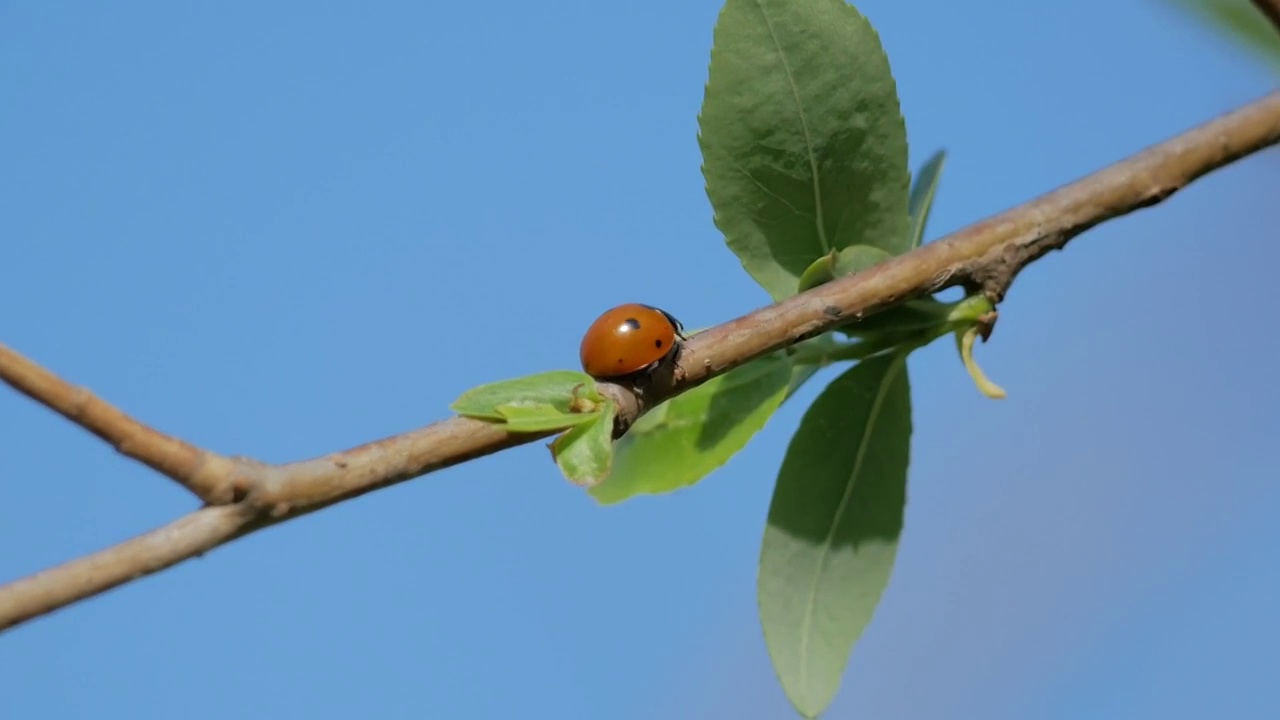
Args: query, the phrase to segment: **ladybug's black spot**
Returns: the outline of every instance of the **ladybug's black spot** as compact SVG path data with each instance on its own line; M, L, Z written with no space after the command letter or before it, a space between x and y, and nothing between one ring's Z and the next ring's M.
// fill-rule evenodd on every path
M661 339L657 339L656 341L655 339L655 348L659 348L659 349L663 347L663 342Z
M637 319L633 318L627 318L623 324L628 327L632 331L640 329L640 323Z

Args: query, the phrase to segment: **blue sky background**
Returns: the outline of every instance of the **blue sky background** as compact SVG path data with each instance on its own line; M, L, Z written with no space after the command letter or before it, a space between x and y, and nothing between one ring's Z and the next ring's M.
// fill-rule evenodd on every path
M0 3L0 340L160 428L220 452L285 462L347 447L440 419L458 393L481 382L575 365L579 335L601 309L632 299L664 306L693 328L722 322L766 303L712 227L695 134L718 2L616 3L552 3ZM1029 269L1014 287L979 361L1011 394L1000 403L980 398L944 341L912 359L916 429L907 528L894 577L829 718L1275 717L1280 489L1273 450L1280 433L1274 303L1280 155L1271 150L1209 177L1163 205L1100 227ZM602 509L562 479L539 444L486 458L294 521L0 636L0 694L12 718L433 717L790 718L755 619L755 566L773 476L805 403L787 406L741 455L694 490ZM880 30L899 84L915 165L940 146L951 152L929 234L932 238L1037 195L1270 91L1277 77L1249 54L1154 0L966 3L865 0L858 5ZM22 397L0 388L0 580L10 580L153 528L194 508L183 491Z

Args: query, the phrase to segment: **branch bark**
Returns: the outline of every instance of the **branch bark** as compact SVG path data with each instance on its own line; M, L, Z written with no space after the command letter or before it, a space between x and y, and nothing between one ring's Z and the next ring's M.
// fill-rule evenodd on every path
M1280 95L1279 91L1084 178L857 275L838 280L697 334L687 343L674 368L641 395L625 386L602 384L601 389L619 402L619 433L650 407L753 359L918 296L957 285L980 289L998 303L1021 269L1098 223L1159 202L1204 174L1280 141ZM420 475L554 434L509 434L496 425L457 416L417 430L316 459L280 465L218 455L155 431L82 389L78 389L15 352L0 346L0 379L93 432L125 454L184 484L207 506L168 525L115 546L0 587L0 629L8 628L165 568L257 530Z
M96 435L122 454L145 464L182 485L198 497L211 504L223 504L232 500L233 483L223 481L235 475L235 463L227 458L202 450L183 441L161 433L135 420L86 389L68 384L50 372L0 344L0 377L13 387Z

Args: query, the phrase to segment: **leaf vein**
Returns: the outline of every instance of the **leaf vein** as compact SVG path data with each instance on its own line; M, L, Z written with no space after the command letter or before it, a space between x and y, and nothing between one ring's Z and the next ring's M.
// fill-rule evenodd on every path
M816 608L817 587L830 556L835 534L841 523L854 489L868 445L868 441L875 426L884 400L890 387L902 365L904 358L899 355L885 374L882 381L877 388L851 471L851 482L847 485L834 515L832 524L822 545L817 568L810 585L800 636L800 678L807 685L808 646L810 635L810 628Z
M780 41L774 28L773 23L765 9L762 0L756 0L755 4L764 20L775 46L796 106L797 114L805 140L805 148L811 171L815 205L815 225L823 254L830 252L831 246L826 236L823 220L821 192L818 168L807 120L796 82Z

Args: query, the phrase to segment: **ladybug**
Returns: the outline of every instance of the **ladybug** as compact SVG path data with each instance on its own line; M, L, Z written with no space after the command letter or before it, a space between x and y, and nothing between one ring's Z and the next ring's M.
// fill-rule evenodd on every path
M651 370L678 350L680 341L686 340L681 323L667 312L644 304L630 303L615 307L605 312L588 328L580 346L580 359L584 371L596 378L616 378Z

